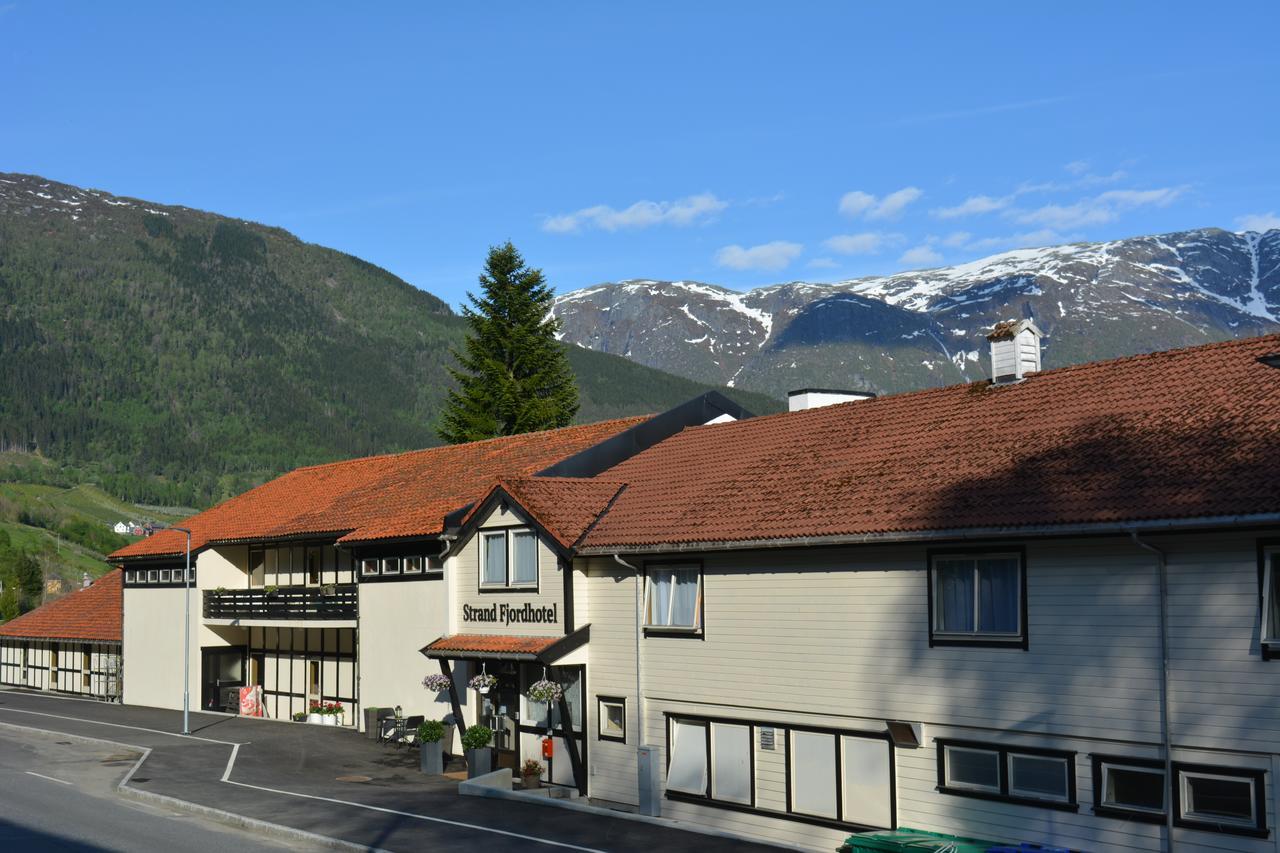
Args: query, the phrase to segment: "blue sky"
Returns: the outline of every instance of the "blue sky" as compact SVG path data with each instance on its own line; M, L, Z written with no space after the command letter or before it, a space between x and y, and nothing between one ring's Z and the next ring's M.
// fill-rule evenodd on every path
M0 0L0 171L19 171L166 203L183 204L284 227L302 238L359 255L456 304L472 289L487 246L510 238L560 291L621 278L687 278L741 288L794 279L823 281L960 262L1012 247L1201 227L1280 227L1280 6L1272 2L1211 8L1201 3L921 4L786 3L486 4L114 4Z

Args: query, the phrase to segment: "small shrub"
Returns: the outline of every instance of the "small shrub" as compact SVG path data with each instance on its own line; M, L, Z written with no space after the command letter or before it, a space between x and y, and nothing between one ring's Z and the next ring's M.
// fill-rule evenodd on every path
M480 749L488 747L492 740L493 734L492 730L485 726L477 725L466 729L461 738L463 747L467 750Z
M420 724L417 730L417 737L419 741L423 743L432 742L439 742L443 737L445 729L443 723L437 720L428 720Z

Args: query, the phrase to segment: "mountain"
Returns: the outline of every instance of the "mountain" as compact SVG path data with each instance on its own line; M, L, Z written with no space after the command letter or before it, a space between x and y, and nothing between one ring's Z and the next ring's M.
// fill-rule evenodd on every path
M739 292L699 282L634 280L603 284L559 296L553 312L564 322L563 339L602 352L620 354L646 365L692 378L778 395L799 387L863 388L884 392L972 380L986 375L984 331L1000 319L1031 316L1045 333L1044 364L1049 367L1280 330L1280 231L1234 233L1212 228L1154 236L1008 252L963 265L825 284L794 282Z
M58 474L57 481L92 480L116 496L155 504L206 505L300 464L436 445L435 423L449 383L450 349L461 345L466 325L443 301L356 257L301 241L281 229L189 209L116 196L25 175L0 173L0 451L37 452L75 470ZM718 384L674 377L612 356L569 346L582 393L581 421L661 410ZM780 401L735 391L739 403L755 411L777 411Z

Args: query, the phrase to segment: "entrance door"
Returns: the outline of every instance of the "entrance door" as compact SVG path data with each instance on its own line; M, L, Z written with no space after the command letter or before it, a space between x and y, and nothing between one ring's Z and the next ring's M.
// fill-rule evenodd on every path
M494 742L496 766L514 771L518 770L519 748L519 706L520 702L519 681L519 672L506 673L499 672L497 676L499 680L486 699L490 702L488 726L494 731Z
M239 688L244 686L244 649L239 647L202 648L201 671L201 706L208 710L237 713L239 708Z

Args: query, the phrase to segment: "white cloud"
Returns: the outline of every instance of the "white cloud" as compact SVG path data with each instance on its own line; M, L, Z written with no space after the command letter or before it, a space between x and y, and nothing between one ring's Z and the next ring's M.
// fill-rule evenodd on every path
M872 208L876 203L876 197L868 193L860 191L851 191L844 194L839 203L839 212L852 217L858 216Z
M1077 238L1069 235L1064 235L1051 229L1038 230L1003 236L997 236L982 238L965 244L966 249L978 251L988 251L1021 248L1037 248L1071 242Z
M815 269L836 269L841 266L835 259L828 257L818 257L808 262L807 267Z
M738 270L758 270L775 271L783 269L799 256L803 250L802 244L784 241L774 241L746 248L735 244L721 248L716 255L718 265Z
M1084 160L1075 160L1064 165L1064 169L1070 174L1079 176L1084 174L1088 171L1090 164Z
M1263 214L1250 214L1238 217L1236 222L1244 231L1266 231L1280 228L1280 218L1274 211Z
M864 232L855 234L837 235L833 236L824 241L823 245L829 250L836 253L845 255L868 254L875 254L887 246L899 245L905 241L905 237L899 234L876 232Z
M1166 207L1183 194L1187 187L1169 187L1146 190L1111 190L1069 205L1050 204L1033 210L1016 211L1013 215L1014 220L1023 224L1038 225L1053 229L1067 229L1112 222L1126 211L1145 206Z
M839 204L839 212L852 217L862 216L869 220L892 219L901 215L908 206L923 196L923 192L915 187L905 187L881 198L862 191L853 191L843 194Z
M899 262L914 267L922 267L935 266L941 263L943 259L942 255L928 245L921 245L909 249L900 256Z
M1012 201L1012 196L996 197L985 195L970 196L958 206L943 208L938 208L931 211L937 217L947 219L993 212L1006 208Z
M959 248L968 244L972 238L972 233L962 231L958 231L950 234L940 240L941 245L951 248Z
M729 205L709 192L671 201L654 202L646 200L639 201L620 211L603 204L545 218L542 230L554 233L573 233L589 227L607 231L647 228L659 225L688 226L709 220Z

